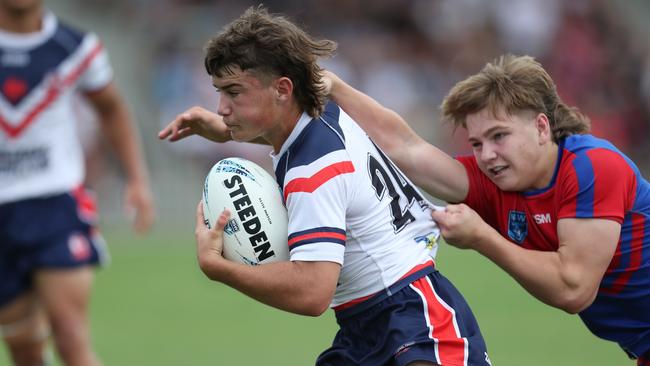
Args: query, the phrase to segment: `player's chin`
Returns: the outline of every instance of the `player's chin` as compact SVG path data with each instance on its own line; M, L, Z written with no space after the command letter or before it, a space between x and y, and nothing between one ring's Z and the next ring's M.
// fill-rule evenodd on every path
M240 130L231 130L230 132L231 138L233 141L240 142L249 142L255 139L256 136L253 135Z
M526 190L527 189L522 188L521 184L518 182L512 179L491 179L494 184L501 190L507 192L518 192Z

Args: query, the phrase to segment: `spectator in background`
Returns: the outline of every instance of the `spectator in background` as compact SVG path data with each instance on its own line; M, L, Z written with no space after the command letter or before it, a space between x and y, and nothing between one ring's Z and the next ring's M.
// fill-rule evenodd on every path
M0 0L0 126L0 284L0 331L15 365L43 365L48 363L45 354L48 337L52 332L59 356L66 365L91 366L100 364L91 345L88 322L88 307L93 278L92 267L102 263L107 257L102 238L97 229L97 212L94 200L84 188L84 159L75 120L75 93L83 93L96 111L106 137L114 147L127 177L125 205L135 213L134 227L139 233L148 230L155 218L147 175L136 132L126 106L112 81L112 70L103 46L94 34L81 32L60 22L54 14L45 10L41 0Z
M648 51L647 37L634 28L624 11L636 5L608 0L584 0L573 2L535 0L509 1L446 0L426 1L373 1L371 7L369 1L308 0L304 10L298 10L290 0L269 0L264 3L272 9L295 16L317 33L329 35L340 42L338 53L326 67L339 74L342 78L409 120L415 129L426 139L442 146L451 153L469 152L456 137L442 136L439 125L429 123L432 116L428 113L432 101L441 101L446 91L459 80L482 66L482 61L509 52L529 54L543 61L552 77L557 81L560 95L570 103L576 102L592 118L595 135L611 139L638 159L646 159L644 143L648 137L649 103L642 97L643 63ZM206 39L206 29L221 21L236 8L244 9L250 1L242 3L223 1L218 4L205 0L184 1L166 0L161 2L172 8L168 13L186 21L191 30L182 35L182 58L201 51L198 40ZM575 67L589 69L594 59L585 59L582 42L576 43L575 53L570 41L577 39L575 33L591 32L589 44L602 49L594 60L605 66L596 70L590 80L604 87L578 88L572 81L584 72ZM145 10L139 13L148 20L147 29L159 29L152 44L160 43L166 48L173 48L161 24L167 24L142 1ZM616 105L605 113L599 107L604 90ZM161 84L173 84L164 73L155 72L156 88ZM156 100L163 110L178 100L171 96ZM213 159L210 154L194 154L200 159ZM181 87L185 81L180 81L175 90L188 90ZM159 119L166 122L170 114L166 113ZM191 147L183 145L178 150L190 151ZM568 63L574 66L559 68L555 66ZM187 93L190 97L197 93L193 90ZM194 104L201 104L202 99L197 98ZM203 151L215 152L215 147ZM572 52L563 51L568 47Z

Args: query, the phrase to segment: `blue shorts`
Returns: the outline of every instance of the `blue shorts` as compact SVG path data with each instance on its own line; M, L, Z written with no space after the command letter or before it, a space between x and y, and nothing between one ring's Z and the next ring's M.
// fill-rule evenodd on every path
M650 354L650 292L647 285L643 283L635 287L636 290L617 295L599 294L591 305L578 314L589 330L597 336L604 339L616 342L627 353L633 357ZM635 274L638 278L650 278L650 271L646 267L638 270Z
M33 274L36 270L50 268L71 268L102 263L108 258L102 237L94 226L97 214L95 203L86 191L80 188L68 193L48 197L23 200L0 205L0 306L3 306L31 288Z
M320 355L316 363L317 366L403 366L415 361L429 361L443 366L490 365L485 343L473 314L463 297L449 281L437 271L435 271L414 281L381 301L359 311L349 312L350 308L335 314L340 328L331 347ZM361 303L354 307L365 305Z

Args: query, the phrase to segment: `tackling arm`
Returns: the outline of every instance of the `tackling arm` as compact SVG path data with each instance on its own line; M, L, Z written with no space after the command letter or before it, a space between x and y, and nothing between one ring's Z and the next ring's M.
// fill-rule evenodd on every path
M463 200L467 195L469 183L468 176L462 164L447 154L418 136L402 117L395 112L383 106L369 96L355 89L329 71L325 71L323 81L331 99L335 102L356 121L403 172L416 184L435 197L450 202L458 202Z
M599 285L616 249L620 233L620 224L613 220L601 219L561 219L558 223L558 232L559 248L556 252L541 251L525 249L510 242L483 221L475 212L465 205L449 205L446 212L436 212L431 215L439 223L443 235L449 243L458 247L475 249L506 271L530 293L541 301L570 313L577 313L590 306L597 294Z
M591 305L597 294L599 285L615 251L620 231L620 224L612 220L596 219L561 219L558 224L559 249L555 252L547 252L524 249L509 242L495 232L499 236L495 240L508 242L486 247L479 251L512 275L524 288L541 301L570 313L578 313Z

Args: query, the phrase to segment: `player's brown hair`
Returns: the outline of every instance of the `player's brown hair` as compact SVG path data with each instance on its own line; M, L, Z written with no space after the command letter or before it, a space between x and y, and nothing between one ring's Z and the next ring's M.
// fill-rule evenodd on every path
M536 113L544 113L549 119L554 141L556 142L570 135L588 133L590 129L590 122L588 118L579 112L577 108L570 107L563 103L556 90L555 84L547 72L543 69L542 65L530 56L516 56L509 54L500 57L489 63L478 73L469 77L455 85L446 96L441 106L444 120L452 122L455 127L466 127L466 118L468 114L472 114L488 108L495 117L501 113L514 114L524 111L532 111Z
M205 48L206 55L204 61L205 67L208 74L219 77L232 72L234 67L250 72L263 81L270 77L288 77L294 84L294 95L299 106L313 118L322 113L326 98L324 87L320 82L321 67L317 63L319 58L332 56L338 44L329 40L316 40L298 26L282 16L269 14L262 5L248 8L240 17L226 26L222 32L210 39Z

